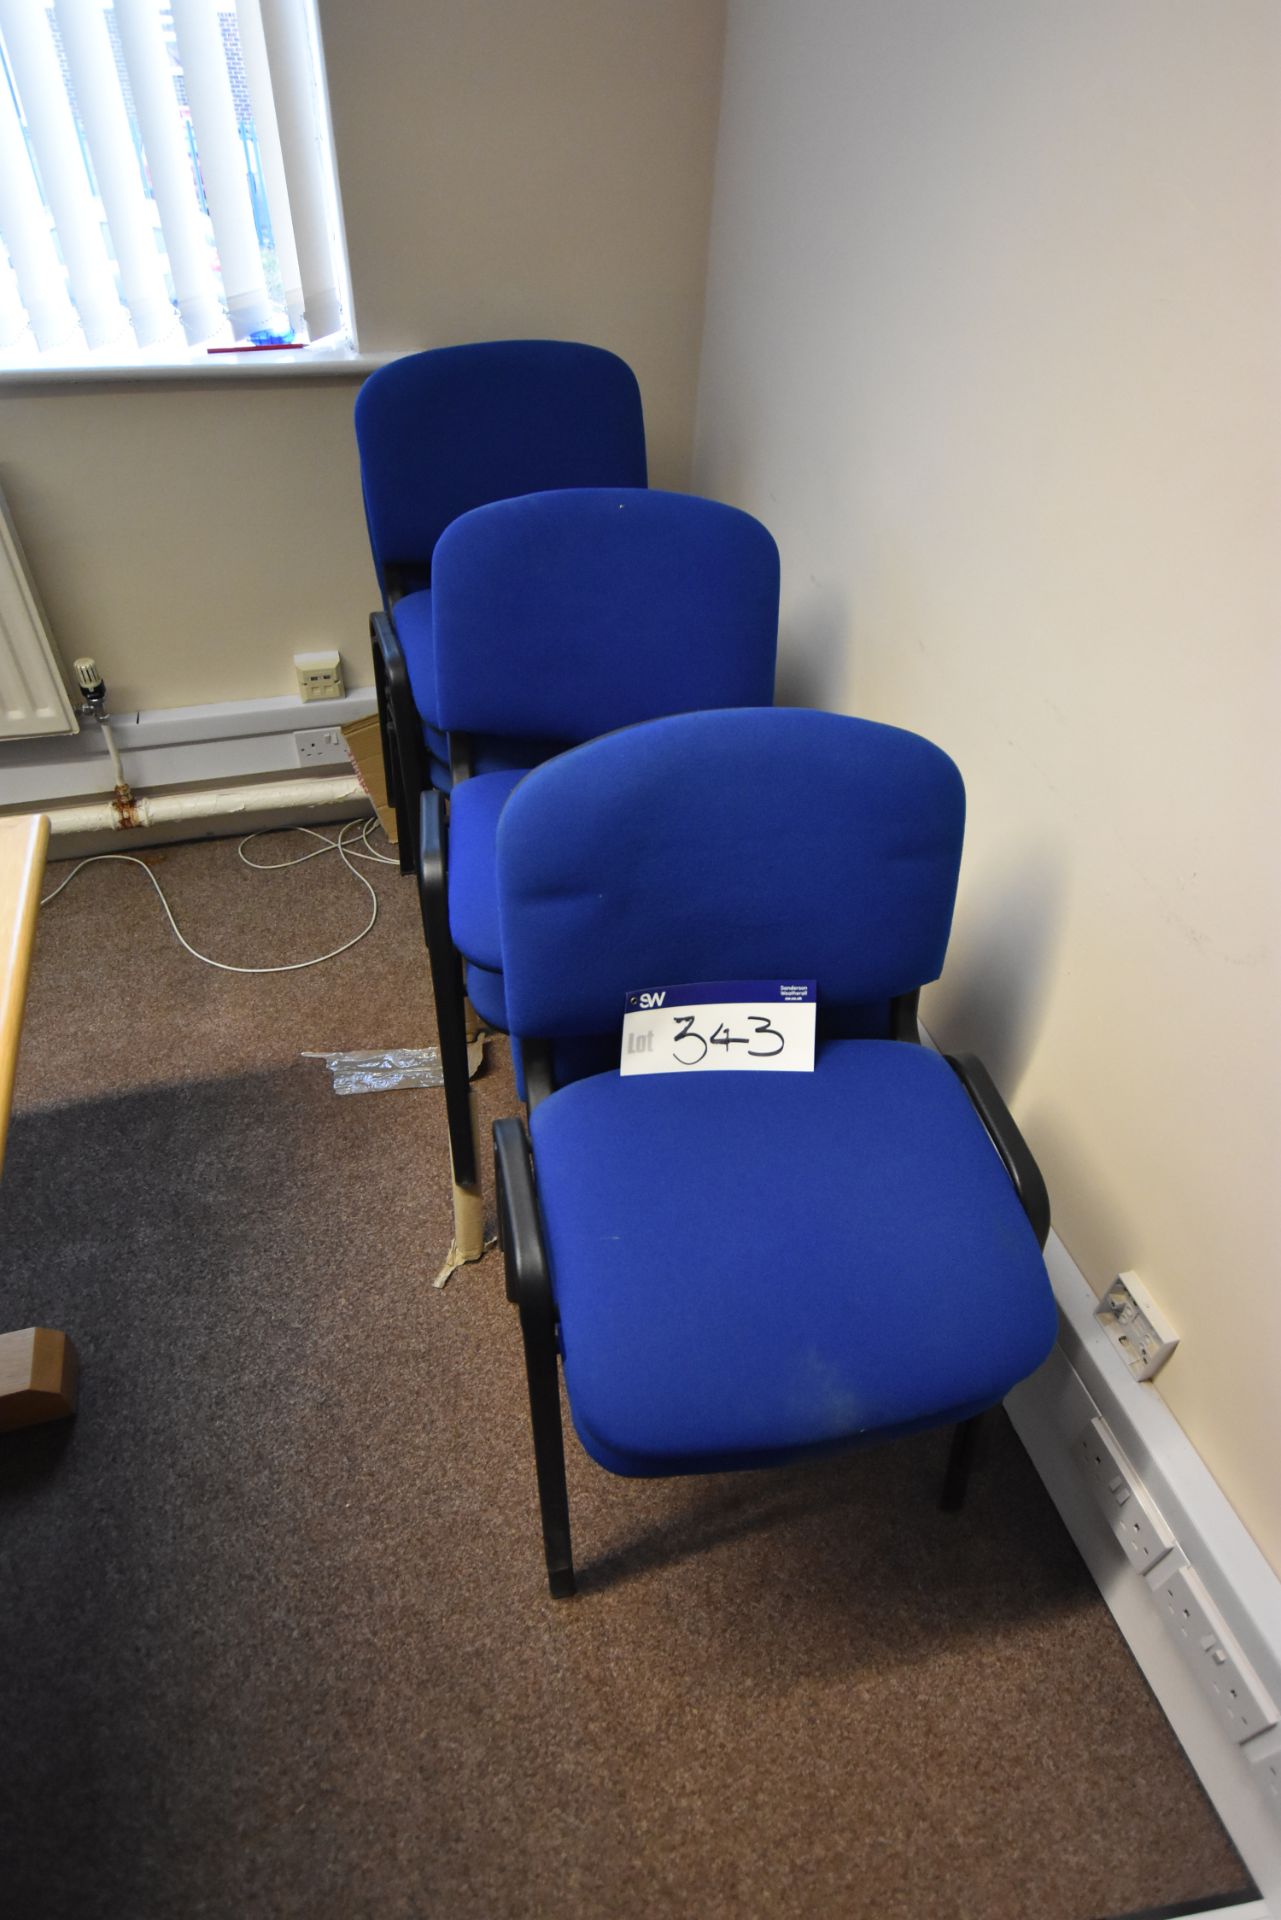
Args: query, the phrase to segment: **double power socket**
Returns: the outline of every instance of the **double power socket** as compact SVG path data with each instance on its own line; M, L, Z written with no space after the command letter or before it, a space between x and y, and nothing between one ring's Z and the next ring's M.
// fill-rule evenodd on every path
M1243 1651L1107 1423L1096 1416L1080 1434L1077 1445L1079 1464L1095 1498L1131 1562L1141 1572L1168 1629L1231 1738L1240 1745L1277 1817L1281 1819L1281 1736L1276 1705Z

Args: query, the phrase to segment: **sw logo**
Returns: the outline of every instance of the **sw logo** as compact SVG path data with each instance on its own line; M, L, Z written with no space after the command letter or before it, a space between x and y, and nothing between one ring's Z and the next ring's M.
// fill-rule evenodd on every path
M637 996L640 1010L650 1010L664 1006L666 996L665 991L644 993Z

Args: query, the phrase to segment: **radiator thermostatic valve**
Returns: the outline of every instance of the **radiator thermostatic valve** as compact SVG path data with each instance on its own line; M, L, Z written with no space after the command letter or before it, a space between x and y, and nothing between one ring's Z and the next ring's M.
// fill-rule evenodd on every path
M93 657L85 656L76 659L73 666L84 704L82 710L94 718L102 718L105 712L106 698L106 687Z

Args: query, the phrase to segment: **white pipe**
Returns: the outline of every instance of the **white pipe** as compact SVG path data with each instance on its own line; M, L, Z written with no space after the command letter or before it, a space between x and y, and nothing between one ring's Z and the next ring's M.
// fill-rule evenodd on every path
M249 785L228 790L134 797L130 825L138 827L177 822L189 822L268 811L301 810L341 803L369 801L364 789L355 775ZM51 833L56 836L121 828L124 823L112 801L49 811Z
M114 775L114 785L119 788L127 785L121 757L112 732L110 719L105 713L96 716L111 758Z

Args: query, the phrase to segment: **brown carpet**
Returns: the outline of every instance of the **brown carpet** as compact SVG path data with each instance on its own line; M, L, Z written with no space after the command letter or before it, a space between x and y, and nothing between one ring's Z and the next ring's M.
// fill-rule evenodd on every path
M0 1886L5 1910L49 1920L408 1916L800 1916L1085 1920L1248 1887L1239 1864L1009 1427L995 1416L963 1514L936 1511L946 1437L936 1434L804 1470L652 1483L612 1481L570 1444L570 1483L582 1593L568 1605L545 1598L518 1336L494 1255L437 1293L428 1284L449 1239L444 1121L438 1092L339 1099L301 1049L429 1042L433 1029L412 884L378 869L384 920L351 956L306 973L246 980L202 969L177 947L141 874L99 865L44 913L0 1217L0 1327L47 1322L73 1334L85 1368L78 1419L0 1441L3 1628ZM225 957L267 961L321 950L361 924L359 891L329 856L283 876L249 874L224 842L167 849L153 858L189 936ZM478 1087L485 1121L514 1107L505 1042Z

